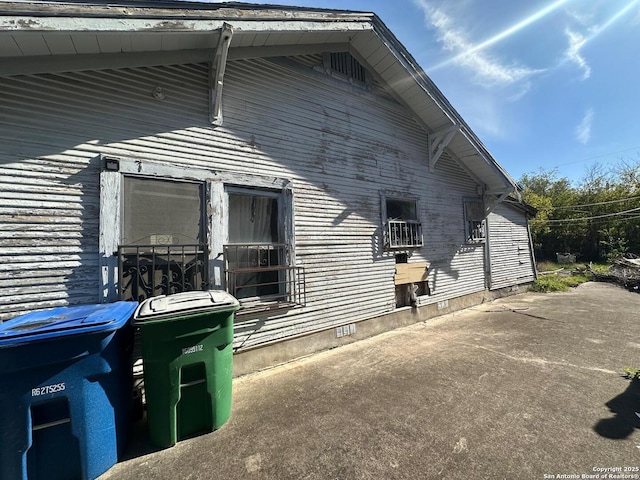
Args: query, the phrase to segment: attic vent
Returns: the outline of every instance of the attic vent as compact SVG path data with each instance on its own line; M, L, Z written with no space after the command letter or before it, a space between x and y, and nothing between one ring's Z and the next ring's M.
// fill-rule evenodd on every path
M354 58L348 52L342 52L338 53L330 53L325 59L325 68L329 69L333 72L343 75L348 79L366 83L366 69Z

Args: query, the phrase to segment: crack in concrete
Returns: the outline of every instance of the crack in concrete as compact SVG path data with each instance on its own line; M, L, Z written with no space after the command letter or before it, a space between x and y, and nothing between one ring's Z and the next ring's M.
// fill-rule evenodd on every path
M505 307L498 309L472 309L478 311L485 313L506 313L508 312L518 314L536 319L541 320L559 323L566 323L563 321L540 316L524 312L530 308L528 307L519 308L515 307Z
M535 315L528 313L524 313L524 312L512 309L511 311L514 313L529 317L536 319L542 320L559 323L565 323L564 321L553 319Z
M484 350L509 359L515 361L519 361L525 363L531 363L545 366L549 365L569 367L584 370L598 372L602 373L619 375L619 372L597 367L584 366L572 364L566 361L554 361L537 357L523 357L515 356L481 345L458 341L454 341L453 343L472 347Z

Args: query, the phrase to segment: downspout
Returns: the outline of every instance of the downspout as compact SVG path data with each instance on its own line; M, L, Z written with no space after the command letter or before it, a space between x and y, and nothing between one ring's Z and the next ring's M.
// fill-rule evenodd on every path
M485 259L485 273L486 289L491 291L492 281L491 254L490 229L489 214L486 216L485 223L486 232L485 239L485 249L484 253Z

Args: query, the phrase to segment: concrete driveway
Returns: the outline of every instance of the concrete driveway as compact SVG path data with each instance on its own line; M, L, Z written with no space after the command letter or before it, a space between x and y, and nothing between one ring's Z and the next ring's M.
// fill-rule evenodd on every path
M540 294L525 293L434 319L235 380L232 418L218 431L179 442L174 448L154 452L145 439L143 421L139 425L139 436L130 446L129 459L115 466L100 479L430 479L640 478L640 417L640 387L620 376L624 366L640 367L640 296L609 284L587 283L567 293Z

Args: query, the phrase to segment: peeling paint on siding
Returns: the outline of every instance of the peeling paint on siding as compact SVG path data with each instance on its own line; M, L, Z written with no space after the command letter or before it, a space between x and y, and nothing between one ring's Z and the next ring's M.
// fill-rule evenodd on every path
M476 183L445 153L432 174L427 167L427 141L425 133L402 106L365 90L359 91L305 67L291 68L264 60L230 60L225 79L225 126L213 129L207 122L207 65L137 68L0 78L3 106L11 114L2 118L0 170L0 320L31 309L97 302L100 264L99 217L100 154L190 167L291 180L294 202L297 263L306 269L307 307L269 314L267 318L238 317L235 346L247 347L292 335L330 328L348 318L354 322L394 310L395 254L382 251L380 197L382 190L418 198L426 245L410 254L410 261L430 261L429 284L432 295L420 298L422 305L484 290L484 246L469 247L464 244L463 199L475 193ZM160 85L167 96L162 102L154 99L150 92Z
M489 216L489 230L491 250L491 289L502 288L535 281L535 274L526 221L525 214L519 210L502 203Z

